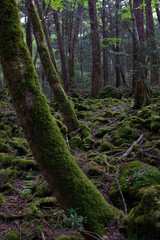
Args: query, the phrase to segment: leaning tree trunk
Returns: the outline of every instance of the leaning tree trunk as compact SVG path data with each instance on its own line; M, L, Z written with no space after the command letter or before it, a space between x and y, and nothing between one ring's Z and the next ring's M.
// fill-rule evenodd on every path
M103 234L105 225L115 219L115 215L119 216L120 212L105 201L103 197L86 176L79 168L75 160L70 153L57 125L55 120L51 114L45 97L41 91L37 75L30 55L27 46L24 41L23 32L20 23L20 16L16 4L16 0L0 0L0 50L1 62L4 74L6 78L10 94L18 116L38 166L54 193L59 203L64 209L73 208L79 208L79 214L86 216L88 221L85 227L87 230Z
M46 41L50 55L51 59L56 71L57 71L58 74L58 68L55 57L53 51L53 49L49 34L47 30L46 23L43 13L42 9L41 8L39 0L34 0L38 9L39 17L40 17L43 30L43 33L44 31ZM26 0L27 3L28 0Z
M33 30L35 37L41 61L48 81L61 111L66 125L67 125L69 132L77 129L78 127L78 121L74 110L60 82L60 78L53 65L47 48L43 31L41 25L40 21L37 14L32 0L26 0L27 2L27 7L30 19L31 19Z
M89 7L89 11L91 30L92 49L92 96L95 97L96 97L101 89L102 85L102 79L101 60L101 53L100 48L99 33L98 22L96 6L96 0L88 0Z

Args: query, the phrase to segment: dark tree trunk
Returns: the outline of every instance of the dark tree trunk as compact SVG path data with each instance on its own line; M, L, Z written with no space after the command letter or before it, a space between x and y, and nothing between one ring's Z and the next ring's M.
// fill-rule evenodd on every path
M152 11L151 0L145 0L146 6L146 32L148 44L150 55L150 59L149 57L151 64L151 84L158 84L159 74L158 54L156 51L155 31L153 16Z
M160 5L156 4L156 11L159 24L160 24L160 13L159 6Z
M76 77L76 49L77 45L78 35L80 31L80 28L82 19L82 15L84 7L83 5L79 4L78 5L77 12L77 16L75 20L71 29L70 43L69 50L69 81L71 86L73 82Z
M116 10L116 38L117 40L116 45L116 49L115 49L117 53L121 52L120 51L120 45L119 41L120 35L120 16L119 11L120 9L119 0L116 0L115 6ZM117 88L120 87L121 83L120 72L120 58L119 54L118 54L115 56L115 60L116 76L116 86Z
M58 104L63 116L66 125L67 125L69 132L70 132L77 129L78 127L78 121L74 110L60 82L59 76L57 72L54 67L49 54L44 35L38 15L35 8L32 0L26 0L27 2L27 8L32 25L33 30L37 45L37 47L40 57L42 65L46 75L47 79L54 94L54 96Z
M105 87L108 83L108 56L106 47L103 47L103 83ZM103 35L103 44L106 45L107 45L107 41L106 40L107 36L106 23L106 0L103 0L102 7L103 5L102 15Z
M69 89L69 76L67 63L65 53L62 37L61 33L59 20L58 13L56 10L53 10L53 16L56 29L56 31L58 42L59 49L61 60L61 69L63 78L64 88L67 93Z
M73 208L79 208L79 214L88 218L85 227L86 230L98 233L103 236L106 224L110 223L122 213L105 201L103 197L77 165L75 160L69 152L65 141L61 134L54 118L51 114L46 99L41 91L37 75L30 55L27 47L23 39L23 32L20 23L20 16L18 13L15 0L0 0L0 52L2 63L3 71L6 77L9 90L16 111L38 166L55 195L62 208L66 209Z
M26 31L26 42L30 52L30 53L32 57L32 26L29 18L29 16L27 20Z
M42 9L41 8L39 0L34 0L38 9L39 17L40 17L43 30L47 44L50 55L52 61L56 71L58 72L58 69L55 57L52 49L52 45L49 34L48 33L45 20ZM27 1L29 0L25 0Z
M102 79L101 60L101 53L100 48L99 33L98 22L96 6L96 0L88 0L89 7L89 11L91 30L92 49L92 96L95 97L96 97L101 89L102 85Z

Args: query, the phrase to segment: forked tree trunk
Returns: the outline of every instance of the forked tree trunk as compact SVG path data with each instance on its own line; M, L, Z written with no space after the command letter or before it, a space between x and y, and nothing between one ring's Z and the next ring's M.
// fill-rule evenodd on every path
M100 48L99 33L98 22L96 6L96 0L88 0L89 8L89 12L91 29L91 33L92 49L92 96L95 97L96 97L101 89L102 85L102 79L101 60L101 53Z
M2 67L6 78L10 94L18 116L36 161L42 173L49 184L62 208L66 209L71 208L79 208L79 214L86 216L88 221L84 229L102 234L103 234L105 225L113 220L120 215L119 211L105 201L103 197L86 176L79 168L75 160L70 153L57 125L55 120L51 114L45 97L41 91L37 75L30 55L27 47L23 39L23 32L20 23L20 17L16 4L16 0L0 0L0 51Z
M57 36L59 49L61 60L61 68L63 80L64 86L65 91L68 92L69 88L69 76L67 63L66 58L64 47L64 46L61 33L59 19L57 10L53 10L53 14L54 22L56 28L56 32Z
M58 74L58 69L55 57L53 51L53 49L49 34L48 33L45 19L43 13L42 8L41 8L39 0L34 0L38 9L38 11L41 22L44 34L45 34L45 37L48 48L52 62L55 68L55 69L57 72ZM29 0L25 0L27 4L28 1Z
M27 2L27 7L30 19L31 19L32 25L33 30L37 45L37 46L42 64L44 70L46 75L47 79L54 94L54 96L58 104L64 119L66 125L67 125L69 132L70 132L77 129L78 127L78 121L74 110L62 86L60 82L60 78L53 65L49 54L45 40L44 34L42 29L40 21L37 14L32 0L26 0Z

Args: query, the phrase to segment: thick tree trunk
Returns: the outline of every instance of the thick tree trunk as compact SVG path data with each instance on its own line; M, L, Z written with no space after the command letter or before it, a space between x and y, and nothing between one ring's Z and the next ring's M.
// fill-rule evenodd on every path
M156 11L159 24L160 24L160 13L159 6L160 5L156 4Z
M158 53L156 51L155 31L153 16L152 11L151 0L145 0L146 6L146 32L148 43L148 45L150 53L151 71L151 84L158 84L159 74L159 68L158 57Z
M108 56L106 47L104 47L103 50L103 83L105 87L108 83ZM103 44L106 45L107 45L107 41L106 40L107 36L106 25L106 0L103 0L102 5L103 9L102 10L102 19L103 35Z
M98 22L96 6L96 0L88 0L89 7L89 11L91 30L92 49L92 96L95 97L96 97L101 89L102 85L102 79L101 60L101 55L99 37L99 33Z
M61 69L63 78L64 88L67 93L69 89L69 76L67 64L64 48L62 37L60 29L60 25L59 21L58 12L55 10L53 10L53 14L54 22L56 28L56 32L57 36L59 49L61 60Z
M77 16L75 20L71 29L70 43L69 50L69 81L70 85L73 85L74 80L76 77L76 46L77 48L78 35L80 31L80 28L82 19L82 15L84 7L82 4L78 4L77 12Z
M105 201L103 197L77 165L75 160L71 155L57 125L55 120L51 114L46 99L41 91L37 75L30 55L27 47L23 39L23 32L20 23L20 18L16 4L16 0L0 0L0 52L3 71L6 77L10 94L18 116L36 161L42 173L45 177L60 204L64 209L73 208L79 208L79 214L86 216L88 221L85 227L87 230L103 234L105 225L115 219L115 215L119 216L120 212Z
M34 0L38 9L38 11L41 22L44 34L45 34L45 37L48 48L52 62L55 68L55 69L57 72L58 74L58 69L56 61L52 48L53 48L52 45L49 34L48 33L45 20L42 9L41 8L39 0ZM25 1L28 2L28 0Z
M55 97L63 116L66 125L67 125L69 132L77 129L78 127L78 121L74 110L67 96L64 91L60 82L59 76L54 67L51 60L45 41L44 33L43 32L40 21L37 14L32 0L26 0L27 2L27 7L30 19L31 19L33 31L34 33L41 61L48 81L53 92Z

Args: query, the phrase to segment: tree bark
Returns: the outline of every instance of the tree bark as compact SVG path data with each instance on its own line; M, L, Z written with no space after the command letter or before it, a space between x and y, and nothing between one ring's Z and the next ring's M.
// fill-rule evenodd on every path
M31 19L32 25L33 30L37 45L37 46L42 64L48 81L52 90L54 94L54 96L58 104L64 119L65 123L68 127L68 131L70 132L77 129L78 127L78 121L74 110L65 92L62 87L61 83L60 82L59 76L53 65L47 48L43 31L41 25L40 21L37 14L32 0L26 0L27 2L27 7L30 19Z
M61 60L61 69L63 78L64 88L67 93L69 90L69 76L67 64L65 53L62 37L60 29L60 25L59 21L58 12L55 10L53 10L53 14L54 22L56 28L56 32L57 36L59 49Z
M116 0L115 6L116 10L116 40L117 38L116 47L116 53L119 53L120 51L120 45L119 41L120 35L120 16L119 11L120 9L119 0ZM116 54L115 59L116 76L116 85L117 89L119 86L120 88L121 82L120 74L121 76L120 69L120 58L119 54Z
M76 77L76 49L77 45L78 35L80 31L80 28L82 19L82 15L84 7L83 5L79 3L78 5L77 12L77 16L75 20L71 29L71 33L69 47L69 81L70 85L73 85L73 82Z
M156 4L156 11L159 24L160 24L160 13L159 6L160 5Z
M55 69L57 72L58 74L58 68L54 54L52 48L52 44L50 40L50 37L48 33L45 20L42 9L41 8L39 0L34 0L36 4L38 11L42 26L44 34L45 34L45 37L48 48L52 62L55 68ZM25 0L27 1L29 0Z
M150 53L150 57L149 57L151 64L151 84L158 84L159 76L159 68L158 57L158 53L156 51L155 31L153 16L152 11L151 0L145 0L146 6L146 32L148 44L148 46Z
M29 16L27 20L26 31L26 39L27 45L29 49L31 55L32 57L32 26L29 18Z
M98 22L96 6L96 0L88 0L89 8L89 12L91 29L91 33L92 49L92 96L95 97L96 97L101 89L102 85L102 79L101 60L101 53L100 48L99 33Z
M16 111L36 161L42 173L49 184L62 208L66 209L71 208L79 208L79 214L86 216L88 221L84 228L102 235L104 233L104 229L106 222L109 223L122 213L105 201L103 197L77 165L75 160L71 155L57 125L55 120L51 114L45 97L41 91L37 75L30 55L27 46L24 41L23 32L20 23L20 17L16 4L16 0L0 0L0 52L2 65L4 74L6 77L9 90Z
M105 87L108 83L108 56L106 47L103 47L103 83ZM102 10L102 20L103 36L103 44L106 45L107 45L107 41L106 40L107 36L106 25L106 0L103 0L102 5L103 9Z

